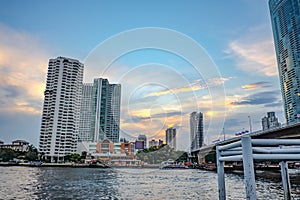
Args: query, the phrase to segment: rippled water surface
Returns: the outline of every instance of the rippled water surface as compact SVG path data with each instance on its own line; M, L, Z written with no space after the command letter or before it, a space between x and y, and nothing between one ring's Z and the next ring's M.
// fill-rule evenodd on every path
M0 199L218 199L218 191L217 174L212 172L193 170L168 170L146 169L112 169L78 168L53 168L7 167L0 167ZM280 180L275 180L258 177L256 181L257 185L257 195L259 199L283 199L283 193ZM232 174L226 174L226 185L227 199L245 199L245 191L242 175ZM293 182L292 187L293 199L300 199L300 185Z

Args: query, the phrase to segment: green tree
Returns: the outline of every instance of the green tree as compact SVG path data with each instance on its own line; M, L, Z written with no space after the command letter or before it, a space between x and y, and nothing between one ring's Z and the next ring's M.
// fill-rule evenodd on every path
M25 154L25 159L31 161L36 161L38 158L38 152L37 148L32 145L29 145L28 150Z
M67 162L77 162L81 160L81 155L76 153L72 154L69 154L64 157L64 160Z

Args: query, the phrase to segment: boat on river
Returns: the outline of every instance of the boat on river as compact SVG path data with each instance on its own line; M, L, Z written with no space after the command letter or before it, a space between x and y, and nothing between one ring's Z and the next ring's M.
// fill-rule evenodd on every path
M182 163L181 162L177 162L171 159L166 160L168 161L163 161L160 165L160 169L188 169L188 166L186 166Z

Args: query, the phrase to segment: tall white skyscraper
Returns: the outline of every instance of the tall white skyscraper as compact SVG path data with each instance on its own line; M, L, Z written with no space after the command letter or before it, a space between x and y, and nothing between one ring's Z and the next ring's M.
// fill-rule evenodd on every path
M116 143L119 142L120 112L121 86L120 84L109 84L107 79L98 78L94 79L94 83L90 84L83 84L80 121L79 130L79 141L85 141L96 142L100 141L104 139L108 139Z
M198 112L192 112L190 115L190 135L191 149L192 151L201 148L203 145L204 138L203 133L203 115L201 112L197 113Z
M172 127L171 127L167 129L166 132L166 144L170 146L172 148L176 149L176 129Z
M39 150L48 161L55 162L63 161L64 157L69 154L75 153L77 144L79 125L79 117L82 89L83 69L84 65L77 60L63 57L57 57L59 58L49 60L46 87L44 94L44 103L42 117L39 146Z

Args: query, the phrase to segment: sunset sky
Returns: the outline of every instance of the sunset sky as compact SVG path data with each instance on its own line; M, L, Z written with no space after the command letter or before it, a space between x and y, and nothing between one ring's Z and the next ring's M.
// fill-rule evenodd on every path
M206 144L223 137L222 133L223 127L227 138L234 137L235 133L249 129L249 115L251 120L253 132L261 129L261 119L270 111L275 111L281 123L285 123L269 13L268 0L233 0L219 1L215 0L169 1L78 1L57 0L49 1L29 0L25 1L9 0L2 0L0 9L0 140L8 143L16 139L24 139L38 147L41 116L48 60L60 56L65 56L79 60L85 64L84 82L92 82L92 78L103 77L108 78L110 83L122 83L121 135L133 140L138 134L147 134L148 138L164 138L165 129L171 126L177 127L179 149L187 150L189 141L189 114L194 111L204 112L205 138Z

